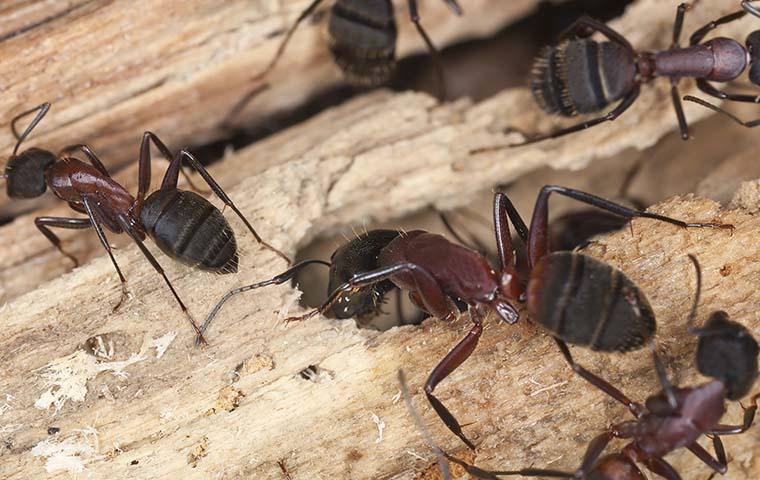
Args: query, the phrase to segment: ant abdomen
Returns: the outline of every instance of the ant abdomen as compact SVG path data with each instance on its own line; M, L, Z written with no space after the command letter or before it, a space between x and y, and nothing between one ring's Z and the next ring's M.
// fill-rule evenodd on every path
M728 399L737 400L745 396L751 389L758 375L758 343L744 326L731 320L725 311L716 311L709 318L702 328L698 329L699 340L697 352L697 368L704 375L718 379L726 386Z
M558 252L545 256L533 269L527 292L527 305L531 318L550 331L553 336L572 344L589 347L593 350L626 352L640 347L655 333L656 323L652 309L644 295L632 281L618 269L591 257L571 252Z
M40 196L45 193L47 186L45 178L45 172L48 167L57 161L56 157L52 152L37 148L30 148L17 155L10 158L5 168L5 176L7 184L7 192L9 197L18 199L27 198L35 198Z
M556 113L567 117L598 111L629 93L635 83L635 61L628 50L619 44L610 42L598 42L588 39L575 39L544 48L535 61L533 66L531 87L534 97L541 108L548 113Z
M355 274L378 269L378 258L383 249L393 240L400 235L400 231L377 229L360 235L338 248L332 255L329 276L328 292L332 292L339 286L347 281ZM359 318L377 313L385 295L396 286L389 280L385 280L355 292L342 295L332 307L332 312L337 319Z
M344 73L350 83L366 87L373 87L387 82L395 67L395 50L397 30L392 3L388 0L339 0L334 3L331 11L328 28L329 47L335 62Z
M235 273L238 267L238 257L234 232L220 210L203 197L191 191L170 189L154 191L146 200L140 213L140 223L146 231L165 254L185 264L204 270L220 273Z

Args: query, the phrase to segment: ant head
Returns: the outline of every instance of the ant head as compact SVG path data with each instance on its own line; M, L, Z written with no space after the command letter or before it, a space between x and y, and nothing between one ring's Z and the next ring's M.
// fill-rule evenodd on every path
M758 344L746 327L736 322L731 321L727 313L723 311L718 311L713 313L703 327L693 331L700 337L697 350L697 367L702 374L722 381L727 388L727 397L732 400L737 400L745 396L751 389L758 375Z
M19 114L11 120L11 130L17 141L6 167L3 176L6 180L8 196L12 198L33 198L41 196L46 190L45 174L46 168L56 161L56 157L53 153L40 149L34 148L18 153L21 144L46 114L50 107L50 103L44 103L36 107ZM15 124L22 118L34 112L38 112L35 117L20 135Z
M756 85L760 85L760 30L756 30L748 35L746 42L746 47L749 53L749 78L752 83Z
M18 199L38 197L45 193L47 185L45 179L45 172L48 166L52 165L56 160L56 156L52 153L48 151L35 148L31 148L16 156L15 155L10 158L5 168L4 176L6 179L7 192L9 197Z
M688 322L688 330L699 337L697 352L697 369L704 375L718 379L725 385L728 399L737 400L746 395L752 387L758 375L758 356L760 349L757 342L745 326L731 320L727 312L721 311L713 312L702 327L692 327L695 317L701 291L701 270L697 258L690 254L689 258L695 267L696 275L696 292Z
M401 234L395 230L382 230L378 229L356 235L353 239L336 249L331 257L331 264L329 274L328 292L333 292L336 288L350 279L353 275L373 270L378 268L378 257L382 251L389 243ZM342 295L332 307L332 312L339 320L376 314L382 305L385 295L395 287L388 279L353 292Z

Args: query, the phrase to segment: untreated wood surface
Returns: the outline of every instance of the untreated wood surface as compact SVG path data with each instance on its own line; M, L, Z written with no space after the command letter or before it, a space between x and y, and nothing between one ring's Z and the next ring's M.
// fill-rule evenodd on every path
M55 150L71 143L91 143L110 167L122 166L136 158L140 134L147 128L158 132L170 145L201 144L230 134L219 128L235 104L256 86L251 80L270 61L286 30L311 0L161 0L56 2L36 0L0 6L0 130L0 151L10 153L13 143L8 124L13 116L46 100L54 103L49 115L35 132L32 142ZM294 37L278 68L268 77L272 87L256 98L235 122L241 125L261 120L278 111L300 105L310 97L341 82L341 75L330 59L325 37L324 15L321 21L305 22ZM465 6L466 16L455 17L441 0L422 2L420 14L431 37L441 46L472 37L485 36L530 12L538 0L517 0L506 3L496 0L469 0ZM424 44L409 21L405 2L396 2L399 31L398 53L401 57L424 50ZM0 212L6 205L5 197L0 200Z
M398 395L395 372L401 366L409 373L417 404L441 445L462 453L457 443L441 426L420 393L428 371L469 328L467 317L450 324L434 321L381 333L355 329L353 323L319 319L285 327L279 319L297 310L297 291L285 285L231 300L209 334L210 348L194 349L190 331L161 280L132 246L115 253L129 280L133 298L116 314L109 313L119 296L118 279L89 231L69 242L83 259L96 259L61 277L69 267L48 245L26 216L0 229L3 251L0 267L6 304L0 310L0 433L5 448L0 453L0 476L11 478L67 478L77 471L82 478L283 478L277 462L282 460L294 478L413 478L428 467L432 455L419 438ZM665 80L645 90L636 106L617 122L558 141L488 155L468 156L469 149L506 140L501 128L512 125L529 130L548 127L525 90L509 91L475 105L465 101L442 106L426 95L379 92L357 99L261 143L230 155L212 171L265 238L290 254L311 239L348 225L399 217L431 203L447 208L467 204L478 192L544 165L579 169L593 158L613 160L628 149L644 149L676 127ZM481 346L463 368L440 386L441 397L455 411L479 445L475 461L484 467L517 468L531 465L575 469L588 441L627 412L571 375L550 340L525 321L512 328L489 318ZM625 270L645 291L658 316L660 341L674 377L684 384L700 381L693 371L693 344L682 330L693 290L693 274L685 253L697 254L705 271L705 288L700 317L720 307L760 335L756 286L760 271L758 259L757 183L746 184L731 211L705 199L681 198L656 207L657 212L693 220L719 220L736 224L736 232L683 230L649 221L634 221L633 228L602 240L590 251ZM219 276L188 270L158 256L195 316L200 318L228 288L265 278L285 268L282 261L254 244L236 219L232 219L243 253L239 275ZM578 359L639 399L657 387L646 353L602 356L578 351ZM675 5L653 0L641 0L616 25L639 47L667 46ZM760 473L756 452L760 430L725 441L732 459L728 479L756 478ZM727 2L704 2L687 18L686 32L729 10ZM686 452L667 457L688 478L707 478L709 471ZM745 22L721 33L742 38L753 24ZM298 373L311 364L319 367L315 381L303 379ZM708 112L687 106L687 115L692 121ZM729 421L737 421L740 410L734 404Z
M616 122L565 138L528 147L470 156L470 149L517 140L517 134L506 136L501 133L505 127L514 126L529 131L545 129L555 120L539 112L526 89L509 90L476 104L463 100L442 106L424 94L392 94L381 91L360 97L236 153L212 170L225 188L231 188L242 179L270 166L301 158L318 158L330 175L327 204L330 216L312 233L324 234L329 228L371 218L379 220L401 216L431 202L445 208L464 205L472 199L472 194L498 183L506 183L542 165L565 169L580 169L596 158L612 158L629 149L643 150L677 127L669 97L668 82L663 80L646 86L636 105ZM70 262L58 254L33 225L32 216L65 214L67 208L60 206L17 218L10 229L1 229L4 244L9 246L0 258L0 301L7 301L72 268ZM636 3L624 18L612 24L631 38L634 44L656 48L668 45L674 9L662 2L649 0ZM102 254L92 231L62 234L70 240L67 245L84 261ZM701 5L687 16L685 31L690 31L728 10L726 6L713 2ZM750 20L720 31L741 38L754 26ZM711 112L687 103L685 112L692 123ZM128 185L134 185L136 168L135 164L119 176ZM134 133L129 151L134 160L140 135ZM153 169L156 183L164 169L159 161ZM695 137L710 135L711 130L694 128ZM690 146L686 143L673 146L673 155ZM684 81L682 94L689 93L690 82ZM387 201L399 202L392 210L387 208ZM388 188L395 192L393 197L385 197ZM635 20L644 16L650 20L643 23ZM272 217L284 214L270 211Z
M201 351L192 347L192 335L155 275L132 248L119 255L135 297L117 314L106 313L119 294L109 261L101 258L7 305L0 316L4 327L0 339L1 391L8 394L2 417L6 448L0 472L9 479L43 475L45 470L85 468L95 478L176 478L238 478L252 475L278 477L277 460L284 459L294 478L382 478L404 473L406 479L427 464L407 452L432 458L418 438L402 403L396 402L395 369L407 369L420 406L440 442L449 448L457 448L419 397L421 384L432 366L468 328L466 317L452 324L436 321L383 333L357 330L352 323L319 319L285 327L279 319L295 310L296 293L288 286L272 288L230 302L209 335L211 346ZM574 468L586 442L609 423L623 416L625 411L571 375L545 334L537 334L527 321L513 328L489 319L482 343L473 358L441 386L441 396L460 416L479 445L477 460L482 465L513 467L550 461L553 468ZM712 201L684 198L656 207L656 212L692 220L731 222L736 232L680 229L650 221L635 221L631 229L600 241L591 251L627 272L647 294L659 320L659 339L678 382L696 382L692 366L693 344L683 332L683 321L693 293L693 274L685 254L697 254L706 273L701 315L721 307L758 334L756 278L760 275L757 240L760 223L743 209L723 211ZM283 262L246 240L241 242L246 253L239 276L220 277L168 267L180 292L189 292L190 309L199 316L227 288L264 277L283 268ZM321 174L313 161L299 164L299 187L279 181L278 167L268 172L270 182L240 202L245 212L295 206L294 201L319 189ZM578 353L583 362L638 398L656 385L645 353L603 356ZM751 478L759 473L754 457L759 432L726 441L732 458L730 478ZM322 218L323 206L317 203L287 224L292 237L300 236ZM688 455L681 453L668 457L689 479L706 470ZM266 222L261 231L277 245L288 245L288 236ZM303 380L297 372L311 364L320 367L316 381ZM746 187L742 203L754 208L760 200ZM47 434L49 426L61 429L54 437ZM373 413L384 426L381 437ZM82 353L83 344L99 354ZM247 180L239 188L255 186Z

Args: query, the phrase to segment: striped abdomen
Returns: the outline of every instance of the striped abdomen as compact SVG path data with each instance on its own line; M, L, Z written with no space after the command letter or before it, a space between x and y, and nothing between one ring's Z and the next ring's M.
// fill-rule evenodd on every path
M628 50L615 43L609 42L597 42L587 39L576 39L563 42L556 46L545 47L536 59L533 66L531 87L534 97L541 108L550 113L557 113L564 116L569 116L600 111L611 103L625 96L635 85L635 61Z
M350 83L370 87L379 85L387 82L395 67L395 50L397 31L391 0L337 0L331 9L328 28L330 50L336 63L343 72Z
M647 300L635 284L619 270L607 264L588 256L569 252L558 252L545 256L533 269L528 286L528 309L532 319L543 326L555 336L569 343L588 347L594 350L622 352L638 348L654 334L656 326L653 312Z
M238 260L235 236L228 222L219 210L207 200L194 192L178 190L159 190L147 197L140 215L140 224L165 254L188 265L201 269L222 273L237 272Z

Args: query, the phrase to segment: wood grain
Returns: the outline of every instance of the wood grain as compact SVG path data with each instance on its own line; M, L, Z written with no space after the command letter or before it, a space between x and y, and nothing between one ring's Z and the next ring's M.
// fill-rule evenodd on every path
M8 126L13 115L46 101L54 103L50 114L35 132L32 143L55 150L72 143L90 143L103 155L106 165L116 168L136 159L138 140L145 129L158 131L169 145L205 144L231 133L219 127L235 104L256 86L250 80L267 65L289 25L312 0L192 0L161 0L56 2L37 0L0 7L0 92L0 150L10 153L13 142ZM275 112L296 107L314 95L342 82L326 48L324 21L305 22L294 37L282 61L269 78L272 87L256 98L236 121L240 126L264 120ZM423 2L420 14L432 38L441 46L465 39L486 36L528 13L537 0L519 0L505 3L494 0L472 0L466 3L467 15L456 18L442 1ZM398 55L402 57L423 51L425 47L409 20L404 2L396 2L399 27ZM6 198L1 198L0 213L6 208Z

